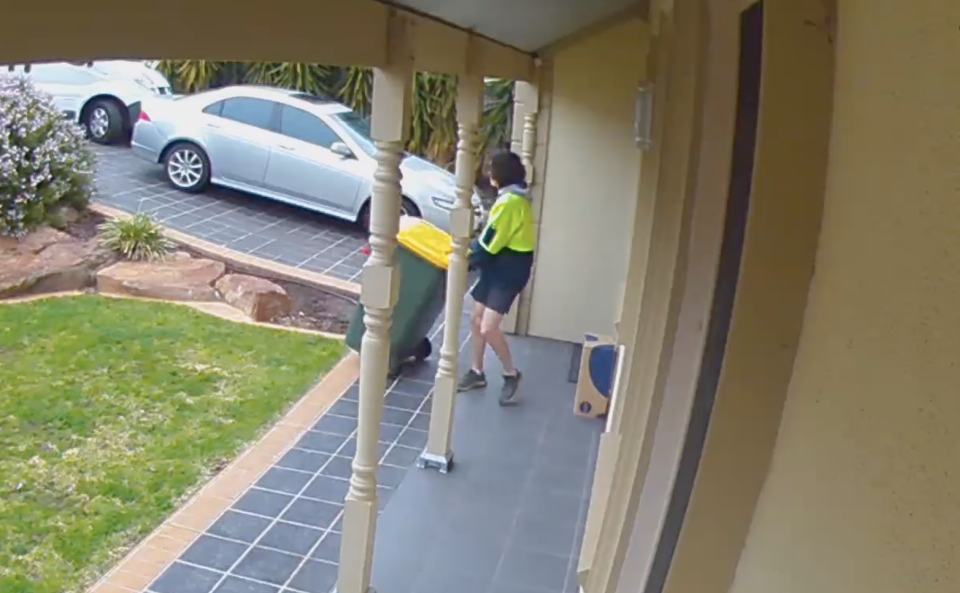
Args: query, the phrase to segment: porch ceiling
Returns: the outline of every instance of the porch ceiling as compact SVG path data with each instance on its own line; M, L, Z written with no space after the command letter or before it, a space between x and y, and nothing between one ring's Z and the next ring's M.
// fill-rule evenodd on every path
M411 27L411 48L416 69L451 74L470 74L528 80L534 75L533 53L557 42L602 27L628 10L642 11L650 0L390 0L273 0L269 4L223 0L171 0L131 4L125 0L101 0L95 8L70 0L49 0L45 2L16 2L4 10L4 22L17 23L0 34L0 64L49 61L123 58L314 62L343 65L383 66L389 62L388 26L397 11Z
M408 8L527 52L536 52L585 28L613 17L622 12L647 2L635 0L488 0L481 2L474 0L396 0L387 3Z

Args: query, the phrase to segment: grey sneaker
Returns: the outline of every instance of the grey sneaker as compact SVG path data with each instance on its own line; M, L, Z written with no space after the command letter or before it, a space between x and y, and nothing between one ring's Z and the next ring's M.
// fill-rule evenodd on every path
M517 392L522 377L520 372L518 370L515 375L504 375L504 382L498 402L500 406L506 407L515 405L518 403Z
M457 387L458 392L468 391L484 387L487 385L485 374L484 374L471 369L464 373L458 382Z

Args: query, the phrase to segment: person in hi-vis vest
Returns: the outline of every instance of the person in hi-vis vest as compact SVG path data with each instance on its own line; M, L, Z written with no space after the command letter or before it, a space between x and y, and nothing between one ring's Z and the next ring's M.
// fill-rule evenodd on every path
M459 379L458 390L465 391L485 387L487 383L484 371L484 349L488 343L502 363L504 380L499 400L501 406L515 405L521 374L514 365L504 332L500 328L501 322L529 281L533 264L535 237L530 199L527 191L526 170L517 154L503 151L492 158L490 174L491 182L498 190L498 197L490 212L488 221L479 237L472 242L469 257L470 267L479 271L479 278L470 293L475 302L472 314L472 367Z

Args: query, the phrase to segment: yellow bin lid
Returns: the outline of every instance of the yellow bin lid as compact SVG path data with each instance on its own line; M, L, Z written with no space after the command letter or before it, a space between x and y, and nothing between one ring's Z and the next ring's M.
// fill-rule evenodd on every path
M449 257L452 252L452 239L450 235L433 225L418 218L403 216L400 222L400 230L397 237L399 243L407 249L437 267L446 270L448 266Z

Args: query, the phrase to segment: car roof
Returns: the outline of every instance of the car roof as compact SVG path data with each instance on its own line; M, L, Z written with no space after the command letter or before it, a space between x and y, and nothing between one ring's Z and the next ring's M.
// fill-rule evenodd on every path
M234 86L223 87L203 94L209 96L215 95L221 98L228 98L238 96L243 96L270 100L303 108L320 115L342 113L352 111L349 107L335 101L300 91L259 85L232 85Z

